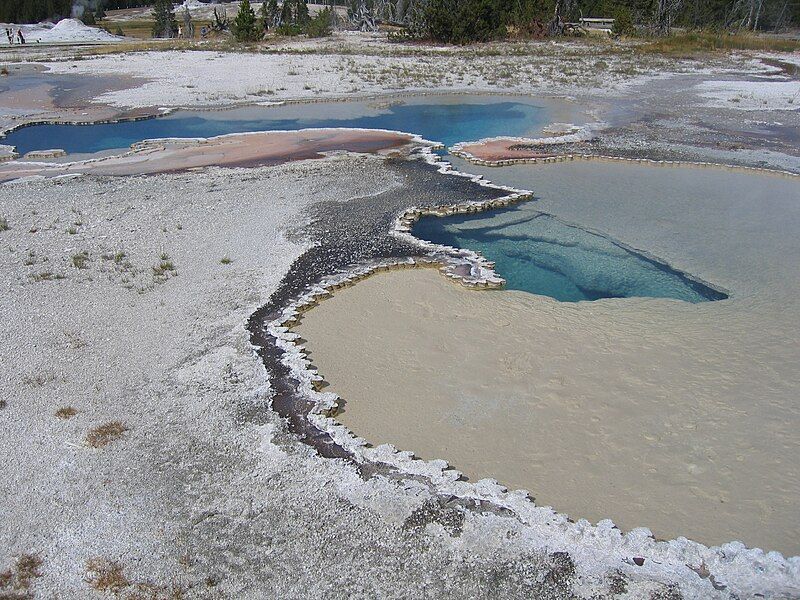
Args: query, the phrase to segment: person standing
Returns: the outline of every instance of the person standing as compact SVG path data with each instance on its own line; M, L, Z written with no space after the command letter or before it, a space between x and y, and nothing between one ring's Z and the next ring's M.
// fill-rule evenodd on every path
M25 44L25 40L22 33L21 28L20 28L17 33L18 39L19 39L19 43L23 45Z
M6 28L6 33L8 40L8 42L11 46L13 43L13 38L12 29L10 28Z

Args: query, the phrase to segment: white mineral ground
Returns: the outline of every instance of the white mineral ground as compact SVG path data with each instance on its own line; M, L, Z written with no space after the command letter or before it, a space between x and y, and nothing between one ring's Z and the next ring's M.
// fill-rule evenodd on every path
M536 189L539 208L639 247L690 273L731 290L729 300L696 304L660 299L617 299L568 304L520 291L475 292L449 282L431 270L383 273L340 292L305 315L297 330L307 342L313 362L346 404L338 419L372 443L390 443L426 458L443 458L472 479L495 478L504 486L529 490L539 504L594 521L609 517L624 530L646 525L660 538L685 536L710 545L735 540L790 556L799 554L800 438L796 424L800 418L800 346L800 187L794 179L716 169L650 167L613 164L573 163L474 170L501 182Z
M522 527L508 519L476 518L459 540L466 540L470 550L463 556L445 532L431 536L404 532L403 521L432 495L422 486L397 485L378 477L365 482L350 463L322 459L286 432L285 423L267 408L270 394L268 374L250 345L247 319L268 297L305 244L287 239L288 231L307 220L302 211L316 201L340 201L376 193L400 184L380 160L348 156L251 170L210 169L202 173L140 177L52 180L0 185L0 204L10 229L0 232L0 311L5 325L0 329L0 481L0 574L27 552L44 561L28 592L38 598L109 598L91 565L117 563L122 572L113 589L115 597L178 597L195 598L340 597L342 589L361 597L391 597L398 589L420 598L433 587L443 596L480 597L488 593L469 571L483 572L498 560L513 560L521 545L508 543L508 532ZM95 449L85 442L89 430L109 421L121 421L128 429L121 438ZM166 252L176 271L162 279L152 271ZM1 581L0 596L29 597ZM78 411L71 419L57 418L55 411L70 405ZM73 266L72 255L89 252L83 270ZM540 559L527 553L526 564L542 569ZM653 589L659 586L644 582L633 589Z
M115 595L161 594L185 590L188 597L488 597L594 597L618 594L622 572L628 598L672 593L674 583L686 598L797 594L796 564L730 547L717 556L691 551L676 562L631 562L649 544L623 540L610 553L590 528L556 549L568 550L575 562L575 579L551 573L552 530L486 511L418 512L436 497L424 480L363 479L350 463L322 459L287 432L285 422L269 409L269 374L253 353L244 323L263 304L306 245L287 235L313 202L361 197L401 184L379 160L347 156L259 169L208 169L191 174L61 179L0 185L0 205L11 229L3 232L0 350L0 481L0 574L26 552L44 560L30 591L38 597L89 597L97 580L91 561L115 561L125 576ZM60 82L2 93L0 120L3 129L34 120L108 118L133 108L201 106L420 90L467 90L602 94L670 71L695 70L697 62L597 54L597 48L552 43L527 45L535 55L474 56L452 48L426 48L426 56L395 56L400 48L371 35L349 34L322 41L282 42L288 53L158 52L84 58L50 46L2 49L12 75L38 57L53 73L109 76L125 85L99 79L60 108L49 95ZM797 301L793 289L796 246L780 258L751 242L773 216L742 207L755 226L730 237L726 222L685 223L692 203L673 196L650 213L619 198L572 205L568 194L559 205L568 219L597 227L734 291L732 301L695 307L662 301L617 301L567 306L513 292L461 298L526 299L544 316L572 316L548 325L565 335L583 319L608 348L639 330L657 337L640 318L644 315L668 340L684 334L674 317L712 316L685 335L689 353L698 353L703 332L716 322L730 330L713 332L699 363L716 369L721 351L745 374L764 364L761 381L773 374L756 410L733 374L726 388L755 424L775 417L762 407L796 389L796 373L786 373L786 363L794 360ZM129 427L122 437L99 449L85 443L90 429L114 419ZM765 241L796 243L790 210ZM738 58L703 62L713 75L747 67ZM726 418L725 406L698 407L697 425ZM773 435L746 456L772 444L771 460L792 443ZM665 206L688 211L674 228L653 229L672 221L661 213ZM692 245L710 234L720 243L706 255L693 253ZM586 66L568 77L561 60L577 52ZM351 331L337 341L341 348L373 342ZM458 536L436 519L463 516ZM665 351L629 347L633 362ZM766 487L783 487L784 479L769 466ZM78 410L73 418L61 421L53 412L70 405ZM163 251L178 271L158 274ZM725 572L724 590L705 571L705 559L714 573ZM783 424L797 420L791 402L779 416ZM739 271L730 261L743 257L742 247L753 253ZM546 503L547 485L527 485ZM576 354L593 341L581 330ZM641 522L653 526L659 503ZM480 421L482 404L463 419ZM630 323L631 330L614 338L619 323ZM763 200L783 207L787 194ZM676 430L668 412L662 434ZM463 294L458 287L441 287L442 294ZM784 522L786 532L796 531L796 518ZM614 180L597 186L604 191L620 185ZM761 338L745 336L762 324ZM461 319L468 323L476 310L468 308ZM345 417L358 410L354 395ZM603 372L595 391L611 377ZM633 373L644 380L652 369ZM431 455L450 457L438 447Z

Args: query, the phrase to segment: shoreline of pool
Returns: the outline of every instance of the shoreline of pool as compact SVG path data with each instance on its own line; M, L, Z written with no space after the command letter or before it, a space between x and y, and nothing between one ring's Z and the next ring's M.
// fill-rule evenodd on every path
M447 262L432 258L423 260L384 261L368 265L362 265L346 273L327 278L285 308L280 317L269 325L269 330L285 353L283 361L300 384L303 394L314 401L316 408L307 417L319 430L323 431L357 461L379 462L408 473L424 475L443 493L456 493L460 497L481 498L498 506L513 507L515 514L537 514L535 521L555 519L568 529L575 525L579 531L605 539L610 553L620 543L629 547L633 540L644 542L648 552L664 558L669 555L671 563L679 555L682 561L690 560L685 553L689 549L692 556L704 555L703 560L718 563L720 558L733 549L749 557L746 562L754 564L768 555L776 557L781 571L789 566L788 559L775 552L766 553L758 548L748 549L738 541L715 546L706 546L680 538L657 542L646 529L636 528L625 534L613 527L609 528L610 521L603 520L594 526L581 519L576 525L563 514L531 504L527 492L510 492L493 480L482 480L473 484L462 480L460 472L453 470L443 459L423 460L406 451L387 444L374 447L349 428L336 420L335 416L340 407L338 394L326 390L327 383L324 377L308 359L303 341L293 329L301 320L305 313L340 290L378 273L402 268L429 267L437 268L451 280L463 282L470 278L458 273L447 273ZM479 175L457 172L450 165L431 154L426 160L437 165L442 172L468 177L479 184L517 193L525 193L509 186L496 186ZM413 237L402 216L398 218L396 235ZM483 202L483 210L491 210L497 200ZM496 276L489 265L484 265L491 276Z

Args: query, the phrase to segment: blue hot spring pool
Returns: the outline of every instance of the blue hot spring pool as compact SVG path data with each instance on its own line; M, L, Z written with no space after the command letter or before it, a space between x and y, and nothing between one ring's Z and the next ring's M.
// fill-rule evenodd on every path
M128 147L133 143L146 139L176 137L182 138L205 137L253 131L296 130L307 128L344 127L399 130L418 134L427 139L451 145L457 142L504 135L536 135L552 118L545 103L522 97L502 96L436 96L407 98L394 103L383 100L315 103L274 106L255 106L217 111L178 111L165 116L146 120L86 125L65 124L53 125L33 125L14 130L2 142L14 146L22 154L34 150L61 148L70 153L89 153Z
M643 297L673 298L693 303L723 299L728 296L608 237L566 223L549 214L533 210L531 203L476 215L439 218L427 217L419 220L412 231L415 236L432 242L478 251L496 264L496 272L507 280L506 288L552 297L560 301L572 302L610 298Z

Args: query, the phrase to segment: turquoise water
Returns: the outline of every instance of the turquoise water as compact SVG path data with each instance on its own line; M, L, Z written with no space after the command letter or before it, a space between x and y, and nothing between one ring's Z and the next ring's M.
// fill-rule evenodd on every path
M61 148L70 153L90 153L119 148L126 148L135 142L152 138L181 137L206 137L251 131L296 130L305 128L346 127L399 130L418 134L427 139L451 145L457 142L503 135L535 135L548 121L547 111L542 104L526 98L498 96L444 96L427 98L411 98L386 107L386 101L328 102L267 107L250 107L220 111L178 111L167 116L139 121L86 125L36 125L20 128L10 133L2 143L14 145L21 154L34 150Z
M435 217L423 218L414 226L414 236L433 242L478 251L496 264L496 272L507 280L507 289L514 289L551 297L560 301L573 302L606 298L649 297L672 298L694 303L722 299L728 296L696 281L666 265L625 247L612 239L563 222L551 215L534 210L530 204L475 216Z

